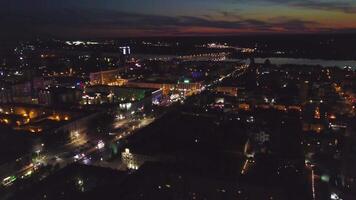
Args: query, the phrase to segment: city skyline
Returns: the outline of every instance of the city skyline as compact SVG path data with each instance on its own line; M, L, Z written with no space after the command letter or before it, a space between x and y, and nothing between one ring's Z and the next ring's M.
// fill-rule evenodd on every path
M355 200L356 194L356 14L356 0L18 0L0 1L0 129L0 200L84 200L113 199L128 200L137 199L172 200L176 199L235 200Z
M7 29L1 33L3 38L10 37L54 36L59 37L131 37L154 36L185 36L208 35L227 35L281 33L318 33L355 32L356 26L353 21L356 17L356 3L351 0L338 1L334 0L253 0L249 1L243 0L196 0L192 1L156 0L131 1L125 0L114 1L110 0L96 1L87 1L83 0L75 1L66 0L58 2L47 0L26 1L22 0L1 3L1 25Z

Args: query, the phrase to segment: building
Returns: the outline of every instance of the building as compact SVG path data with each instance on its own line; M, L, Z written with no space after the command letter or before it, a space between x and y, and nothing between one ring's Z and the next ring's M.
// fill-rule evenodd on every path
M82 91L78 89L74 88L54 87L56 88L52 88L41 90L39 91L38 96L38 103L42 105L53 106L58 106L72 104L78 104L80 101L82 97Z
M13 102L11 93L11 89L3 87L1 88L0 89L0 103L9 103Z
M131 50L129 46L123 46L119 48L121 49L119 50L121 50L123 55L130 55L131 54Z
M82 97L81 104L86 105L114 104L119 104L120 109L125 110L135 110L139 108L146 107L150 107L154 104L160 104L162 97L162 91L159 89L142 88L126 87L113 86L103 85L95 85L86 88Z
M121 86L126 84L127 82L127 80L123 79L120 78L118 69L113 69L115 70L109 70L92 73L90 73L90 84L93 85L99 85L97 84L104 85L116 85Z
M125 165L127 169L132 169L136 170L140 167L146 162L151 161L155 161L157 160L153 157L148 156L144 155L133 154L127 147L123 153L122 151L121 158L121 159L124 165Z
M127 85L129 87L147 88L156 89L161 89L164 95L168 95L171 92L185 92L187 96L200 92L202 88L202 83L199 82L195 83L181 82L183 83L174 83L154 82L128 82Z
M220 86L222 87L217 87L216 90L216 92L221 93L225 95L233 96L237 96L238 92L238 91L237 87L232 87L224 86Z
M4 91L0 93L0 101L6 103L17 103L34 104L38 104L38 95L39 91L44 89L49 85L53 84L53 80L41 78L34 78L31 80L22 82L15 84L12 85L11 88L5 89L4 87Z
M70 132L86 130L88 126L89 121L98 116L99 113L85 112L81 111L77 111L62 109L55 109L47 107L36 105L31 105L21 106L15 105L8 104L0 106L0 124L5 124L10 125L13 129L17 130L26 131L33 133L38 133L49 132L53 133L60 132Z

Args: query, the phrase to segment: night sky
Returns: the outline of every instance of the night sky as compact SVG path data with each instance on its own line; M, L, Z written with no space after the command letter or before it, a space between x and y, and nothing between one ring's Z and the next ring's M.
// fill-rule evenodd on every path
M1 37L19 37L39 35L46 35L62 37L116 37L139 36L158 36L162 35L169 36L194 35L224 35L254 33L300 33L323 32L354 32L356 28L356 0L351 0L0 0L0 9Z

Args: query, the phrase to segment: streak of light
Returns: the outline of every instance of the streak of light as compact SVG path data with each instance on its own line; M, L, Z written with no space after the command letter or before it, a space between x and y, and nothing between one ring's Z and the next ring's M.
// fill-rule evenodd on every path
M315 179L314 170L313 169L311 170L312 176L312 194L313 200L315 200L316 195L315 194Z
M247 167L248 163L248 159L246 159L246 160L241 171L241 174L245 174Z
M245 144L244 149L244 153L246 156L249 146L249 138Z

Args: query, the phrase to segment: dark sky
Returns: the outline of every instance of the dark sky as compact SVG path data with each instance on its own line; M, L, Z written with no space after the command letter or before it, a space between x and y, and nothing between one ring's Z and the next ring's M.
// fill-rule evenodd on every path
M356 30L356 0L350 0L0 0L0 20L1 30L0 37L31 37L37 35L51 35L61 37L117 37L140 36L150 36L213 35L240 34L253 33L299 33L322 32L348 32Z

